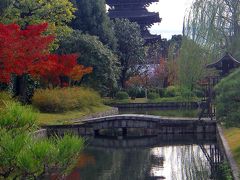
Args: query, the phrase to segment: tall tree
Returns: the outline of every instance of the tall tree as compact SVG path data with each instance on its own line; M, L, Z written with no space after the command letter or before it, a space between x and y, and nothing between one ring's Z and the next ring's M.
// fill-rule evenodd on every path
M240 15L240 0L195 0L186 19L186 23L184 28L184 32L186 36L190 37L192 39L197 43L211 50L214 54L219 55L226 51L230 51L235 57L240 57L240 51L238 47L239 46L240 32L240 21L239 23Z
M74 3L78 9L75 14L76 18L73 21L71 25L73 29L76 29L88 34L98 36L100 40L103 44L108 45L110 48L115 49L116 47L116 41L111 21L106 12L106 5L105 0L73 0Z
M225 3L229 0L195 0L192 5L188 13L185 18L184 26L183 31L183 39L182 46L180 52L180 58L178 62L179 66L178 70L179 72L179 77L181 85L187 86L189 89L193 89L196 85L196 81L200 79L209 74L206 70L205 65L217 59L221 56L224 51L234 52L231 47L235 43L231 40L233 36L233 23L228 22L232 17L232 13L230 13L228 5ZM235 56L237 51L235 51ZM234 37L237 39L237 36Z
M209 52L194 41L193 40L186 37L184 37L180 51L180 55L178 61L178 77L181 85L191 90L192 90L197 86L197 82L206 75L206 70L205 66L210 58L211 57L211 53L209 53Z
M72 3L68 0L32 0L12 0L8 6L8 7L0 18L0 22L5 23L15 23L19 24L23 28L27 26L28 25L34 24L38 24L44 22L48 22L49 24L49 30L50 30L52 34L53 32L57 34L58 35L63 35L69 32L70 28L66 25L74 18L73 12L74 13L76 9L74 8Z
M86 66L90 66L93 67L93 73L87 77L83 78L82 83L83 83L99 91L102 95L107 95L117 87L117 81L119 74L119 70L118 65L117 58L112 52L112 51L105 46L100 42L98 37L89 35L87 34L83 34L79 31L74 31L71 36L67 37L61 41L60 46L58 50L59 53L79 53L80 55L77 62Z
M125 88L125 84L127 80L129 80L130 77L135 75L139 73L139 71L143 65L144 63L145 52L144 45L144 41L141 35L139 24L128 21L130 20L124 19L116 19L114 26L114 28L116 35L118 43L118 47L117 52L120 59L121 69L120 81L122 88Z

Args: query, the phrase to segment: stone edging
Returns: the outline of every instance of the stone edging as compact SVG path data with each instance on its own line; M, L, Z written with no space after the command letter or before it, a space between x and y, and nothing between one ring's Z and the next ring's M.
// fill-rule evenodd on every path
M240 176L239 169L235 160L234 159L227 141L224 136L223 129L219 126L221 125L217 125L217 127L220 139L220 142L223 148L224 153L229 164L231 169L234 180L240 180Z
M157 103L129 103L115 104L111 104L111 106L121 108L158 108L175 109L183 108L192 109L197 109L199 107L199 103L197 102L161 102Z
M38 139L46 138L47 136L47 129L42 129L38 130L32 133L33 138Z

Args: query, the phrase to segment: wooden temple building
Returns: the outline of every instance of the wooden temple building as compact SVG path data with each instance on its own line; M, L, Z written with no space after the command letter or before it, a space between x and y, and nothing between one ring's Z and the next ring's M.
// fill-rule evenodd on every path
M147 7L151 4L155 2L159 2L159 0L106 0L106 3L110 6L109 13L110 18L113 19L117 18L121 19L121 18L130 20L131 22L135 22L139 24L140 26L142 35L145 40L146 43L155 42L162 39L160 35L151 35L148 29L149 28L155 23L159 23L161 22L161 18L159 17L159 13L153 12L148 12Z
M232 56L231 54L227 52L222 58L215 62L208 65L207 64L207 68L214 68L219 71L219 77L223 77L228 75L232 70L240 66L240 62L233 57Z
M215 76L208 76L199 83L202 87L204 92L204 96L200 105L201 111L199 115L199 119L201 119L203 117L210 117L212 120L215 115L216 111L216 110L213 104L213 101L215 97L214 86L223 78L230 74L232 71L240 66L240 61L236 60L230 53L226 52L224 56L217 61L213 63L207 65L206 68L216 69L218 72L219 73Z

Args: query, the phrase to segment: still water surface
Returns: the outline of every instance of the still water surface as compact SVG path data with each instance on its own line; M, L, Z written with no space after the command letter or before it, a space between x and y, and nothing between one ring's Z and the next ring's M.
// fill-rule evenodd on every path
M181 139L176 142L172 141L161 141L162 137L158 138L154 137L146 137L148 138L123 140L125 139L109 139L103 138L95 139L91 139L87 142L89 143L84 153L79 158L77 166L69 176L68 179L95 180L175 180L204 180L213 179L214 174L218 163L221 159L216 142L210 141L202 142L198 144L192 138L191 142Z

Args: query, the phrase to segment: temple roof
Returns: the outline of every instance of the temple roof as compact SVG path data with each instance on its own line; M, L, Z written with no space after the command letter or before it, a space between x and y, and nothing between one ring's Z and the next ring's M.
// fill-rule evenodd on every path
M161 35L151 35L149 36L143 36L144 39L146 44L154 42L161 40Z
M120 18L129 19L131 21L138 22L136 23L143 24L151 24L159 22L161 22L161 18L159 17L159 13L144 11L146 10L129 11L120 11L110 10L109 13L110 18L114 19L115 18Z
M110 7L108 14L111 19L119 18L120 19L128 19L129 21L138 23L140 26L142 36L145 40L146 44L147 43L155 42L162 39L160 35L151 35L147 29L151 27L154 23L159 23L161 22L161 18L159 17L159 13L155 12L149 12L146 7L147 6L154 2L159 2L159 0L106 0L106 2Z
M232 56L231 54L227 53L222 57L222 58L215 62L207 65L206 67L209 68L214 68L218 70L220 70L220 76L224 76L228 75L231 71L231 70L236 68L240 66L240 62L233 57Z
M161 35L155 35L149 34L151 33L147 30L141 32L146 44L148 43L155 42L159 40L161 40Z
M214 68L218 69L222 67L223 63L224 62L228 61L229 63L232 62L235 66L239 66L240 64L240 62L233 57L232 56L231 54L227 53L222 57L222 58L215 62L207 65L206 67L209 68Z

